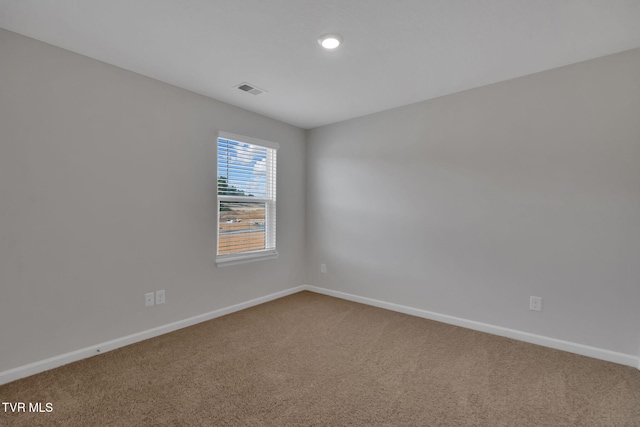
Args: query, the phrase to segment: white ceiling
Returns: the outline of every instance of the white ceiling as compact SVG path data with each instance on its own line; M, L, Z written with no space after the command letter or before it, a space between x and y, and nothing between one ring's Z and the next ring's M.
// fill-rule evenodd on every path
M0 27L304 128L311 128L625 50L640 47L640 0L0 0ZM317 44L317 37L328 32L341 33L344 44L336 51L325 51ZM240 91L233 86L246 81L269 92L256 96Z

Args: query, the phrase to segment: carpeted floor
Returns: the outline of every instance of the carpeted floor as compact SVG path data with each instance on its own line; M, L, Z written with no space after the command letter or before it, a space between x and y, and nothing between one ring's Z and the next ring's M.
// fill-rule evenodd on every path
M53 413L5 413L0 406L0 425L129 426L162 425L206 426L546 426L640 426L640 371L635 369L308 292L303 292L1 386L1 402L51 402Z

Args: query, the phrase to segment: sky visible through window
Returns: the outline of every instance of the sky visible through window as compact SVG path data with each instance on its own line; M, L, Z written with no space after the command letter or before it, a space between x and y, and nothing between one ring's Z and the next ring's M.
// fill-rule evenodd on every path
M254 196L257 197L266 197L266 166L267 148L247 143L219 138L218 143L218 194Z

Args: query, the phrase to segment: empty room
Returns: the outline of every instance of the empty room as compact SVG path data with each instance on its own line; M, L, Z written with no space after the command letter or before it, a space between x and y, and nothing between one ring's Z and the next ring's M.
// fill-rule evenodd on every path
M635 0L128 0L0 0L0 426L147 426L640 426L640 2Z

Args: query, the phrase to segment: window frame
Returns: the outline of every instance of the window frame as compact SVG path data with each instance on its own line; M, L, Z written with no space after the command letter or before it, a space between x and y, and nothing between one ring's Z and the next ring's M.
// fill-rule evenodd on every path
M277 231L276 220L277 201L276 203L277 185L277 152L279 144L274 142L227 132L219 131L216 140L216 161L215 165L216 175L216 208L217 212L216 235L216 254L215 261L217 266L221 267L256 261L275 259L279 256L276 245L276 235ZM218 154L221 139L242 143L246 143L267 148L267 156L274 155L274 159L267 161L267 192L266 197L223 195L218 194ZM267 249L219 255L220 236L220 202L237 202L265 202L265 237Z

